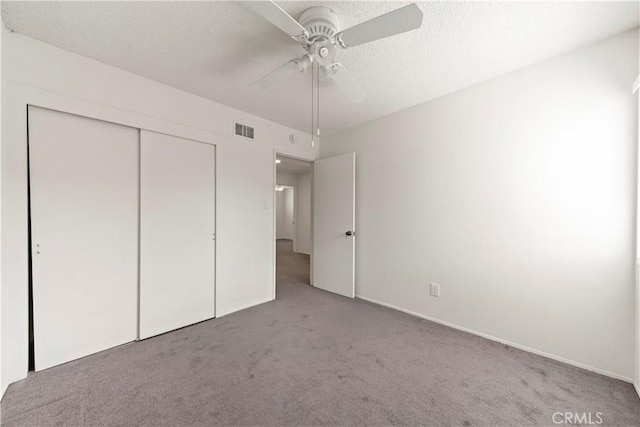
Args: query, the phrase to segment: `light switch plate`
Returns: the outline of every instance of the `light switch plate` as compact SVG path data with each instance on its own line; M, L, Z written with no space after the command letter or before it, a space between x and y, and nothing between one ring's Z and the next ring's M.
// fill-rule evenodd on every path
M430 295L435 297L439 297L440 295L440 285L435 283L431 283L430 286Z

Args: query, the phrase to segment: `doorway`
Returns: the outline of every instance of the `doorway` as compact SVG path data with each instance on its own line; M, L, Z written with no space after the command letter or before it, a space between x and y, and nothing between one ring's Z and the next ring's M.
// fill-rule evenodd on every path
M300 287L309 286L311 282L310 278L312 242L311 211L311 163L277 154L276 163L275 210L276 216L275 226L276 274L276 297L279 298L288 292L293 292Z

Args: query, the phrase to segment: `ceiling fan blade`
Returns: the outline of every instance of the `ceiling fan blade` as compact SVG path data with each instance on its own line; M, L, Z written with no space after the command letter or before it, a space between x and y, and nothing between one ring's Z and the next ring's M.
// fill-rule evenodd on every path
M408 5L349 28L337 34L336 37L339 45L344 48L348 48L416 29L420 27L422 23L423 15L419 7L414 3Z
M302 40L308 38L308 31L285 11L272 1L244 1L243 3L253 10L255 12L276 26L296 40Z
M331 66L334 71L332 78L338 87L347 97L352 103L358 103L362 101L366 98L366 94L353 77L342 64L336 63Z
M304 71L298 66L298 59L294 59L285 63L253 83L253 85L261 89L266 89L283 80L288 76L292 75L295 72L299 73Z

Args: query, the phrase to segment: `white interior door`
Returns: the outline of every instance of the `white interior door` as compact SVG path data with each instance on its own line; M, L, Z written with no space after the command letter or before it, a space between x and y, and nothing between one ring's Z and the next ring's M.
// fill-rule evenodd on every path
M140 337L145 338L215 317L215 146L190 140L142 130L141 135L141 152L140 291Z
M352 298L355 296L355 153L349 153L315 161L313 169L314 228L313 239L313 286Z
M132 128L41 108L29 107L29 144L30 166L35 369L40 370L134 340L137 332L138 228L138 155L139 131Z

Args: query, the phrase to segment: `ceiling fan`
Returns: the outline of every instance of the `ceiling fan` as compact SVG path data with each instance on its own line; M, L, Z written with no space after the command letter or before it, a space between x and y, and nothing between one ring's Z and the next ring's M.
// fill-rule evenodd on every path
M338 16L329 7L317 6L305 10L297 21L272 1L245 1L247 6L300 43L305 52L302 56L293 59L277 68L254 83L257 87L265 89L289 76L299 73L306 75L309 69L316 75L316 87L320 85L318 81L332 79L349 100L355 103L362 101L366 95L357 82L342 64L336 61L338 48L345 49L419 28L422 23L423 15L417 5L413 3L346 29L341 28Z

